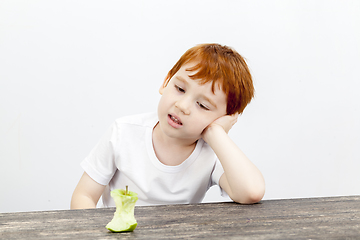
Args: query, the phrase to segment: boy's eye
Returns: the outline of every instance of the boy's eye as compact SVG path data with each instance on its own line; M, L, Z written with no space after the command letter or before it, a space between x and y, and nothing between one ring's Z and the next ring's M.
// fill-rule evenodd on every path
M205 105L199 102L198 101L198 105L205 110L209 110L209 108Z
M176 85L175 84L175 88L180 92L184 93L186 91L184 89Z

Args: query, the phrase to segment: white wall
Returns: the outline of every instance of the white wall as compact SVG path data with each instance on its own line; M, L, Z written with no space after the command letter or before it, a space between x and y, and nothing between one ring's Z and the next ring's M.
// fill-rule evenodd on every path
M68 0L54 1L0 0L0 212L60 209L68 209L72 192L82 173L79 165L111 123L120 116L156 110L159 98L158 89L167 72L184 51L198 43L217 42L234 47L246 58L254 76L256 96L230 134L235 141L264 174L267 185L266 199L328 196L360 194L360 94L360 1L343 0L223 1L172 1L164 0L122 1ZM205 201L223 200L213 188Z

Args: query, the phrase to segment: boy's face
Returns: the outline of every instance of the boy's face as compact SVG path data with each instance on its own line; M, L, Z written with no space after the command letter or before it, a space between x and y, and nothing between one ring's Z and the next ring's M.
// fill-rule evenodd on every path
M159 124L161 131L169 137L192 141L196 141L200 138L203 131L208 125L220 117L226 115L227 98L224 92L217 87L216 86L213 94L212 89L212 83L209 82L201 85L199 84L199 80L194 80L189 77L189 75L193 75L195 72L185 70L194 66L197 63L189 63L182 66L179 70L170 80L166 85L166 79L158 92L162 95L158 107Z

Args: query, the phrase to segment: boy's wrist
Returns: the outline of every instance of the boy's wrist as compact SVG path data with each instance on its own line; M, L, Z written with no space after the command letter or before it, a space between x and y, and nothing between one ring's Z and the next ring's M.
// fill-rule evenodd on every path
M225 130L221 125L215 124L211 124L211 125L207 127L203 135L203 140L209 144L210 146L212 141L212 140L218 138L223 134L227 135L226 131Z

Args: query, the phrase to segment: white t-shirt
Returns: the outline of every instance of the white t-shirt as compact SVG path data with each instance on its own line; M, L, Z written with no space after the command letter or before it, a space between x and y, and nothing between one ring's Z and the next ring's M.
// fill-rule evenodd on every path
M190 156L182 163L176 166L171 166L165 165L158 160L154 151L152 139L152 133L153 129L158 122L158 118L156 113L150 113L120 118L115 121L88 156L82 161L81 165L85 172L94 180L100 184L104 185L108 185L102 196L104 207L116 206L113 200L110 196L110 191L114 189L124 189L127 184L130 191L138 192L138 198L137 205L177 204L196 203L200 203L204 197L207 190L214 184L219 184L219 180L224 171L220 162L211 148L202 139L198 140L196 147ZM222 189L222 195L227 195Z

